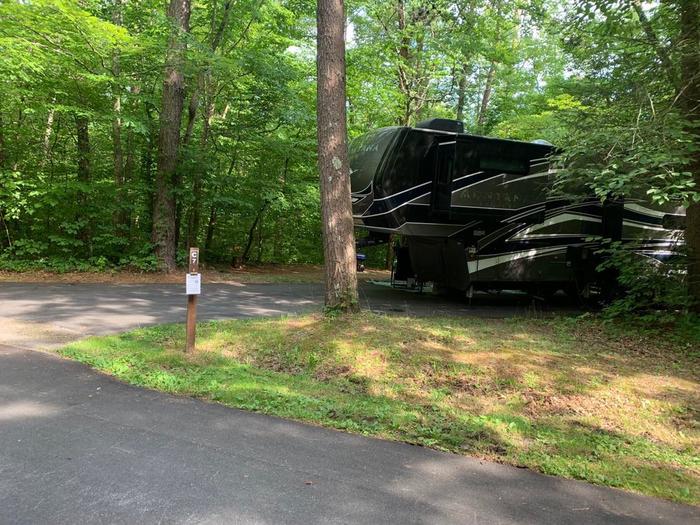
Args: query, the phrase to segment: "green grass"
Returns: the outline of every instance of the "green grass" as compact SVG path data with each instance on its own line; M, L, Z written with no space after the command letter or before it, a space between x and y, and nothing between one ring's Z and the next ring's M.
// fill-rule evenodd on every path
M500 320L442 318L413 319L365 314L329 319L319 315L286 318L203 323L198 326L198 351L193 355L183 355L184 331L181 325L160 326L113 336L88 338L63 348L59 352L130 383L167 392L198 397L233 406L331 427L532 468L550 474L583 480L692 504L700 504L700 388L700 338L694 328L677 330L670 337L637 327L630 329L592 319Z

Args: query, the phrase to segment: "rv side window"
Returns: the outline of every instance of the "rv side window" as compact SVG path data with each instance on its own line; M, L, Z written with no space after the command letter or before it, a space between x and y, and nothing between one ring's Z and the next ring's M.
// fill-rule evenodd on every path
M411 130L406 135L401 145L395 149L393 154L394 158L390 163L388 169L384 171L379 184L381 194L386 195L391 195L428 181L432 180L433 172L432 165L428 166L429 151L433 140L433 134Z

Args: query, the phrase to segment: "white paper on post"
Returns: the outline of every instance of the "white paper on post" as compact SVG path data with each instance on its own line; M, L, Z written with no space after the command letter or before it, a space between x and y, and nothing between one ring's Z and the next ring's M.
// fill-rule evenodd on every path
M201 295L201 276L200 272L195 274L186 274L186 295Z

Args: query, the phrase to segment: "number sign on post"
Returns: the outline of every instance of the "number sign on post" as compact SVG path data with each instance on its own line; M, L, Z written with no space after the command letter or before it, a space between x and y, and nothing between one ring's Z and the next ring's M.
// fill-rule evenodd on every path
M199 259L199 249L191 247L189 251L189 271L186 277L187 311L186 326L186 352L192 352L195 348L196 322L196 317L197 297L201 292L201 275L198 271Z

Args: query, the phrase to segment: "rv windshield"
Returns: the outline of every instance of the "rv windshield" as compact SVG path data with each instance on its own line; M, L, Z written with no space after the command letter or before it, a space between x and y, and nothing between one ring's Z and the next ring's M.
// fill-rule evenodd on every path
M349 161L351 169L351 188L352 192L361 192L370 187L383 156L400 127L388 127L386 128L381 128L358 137L351 142L349 149Z

